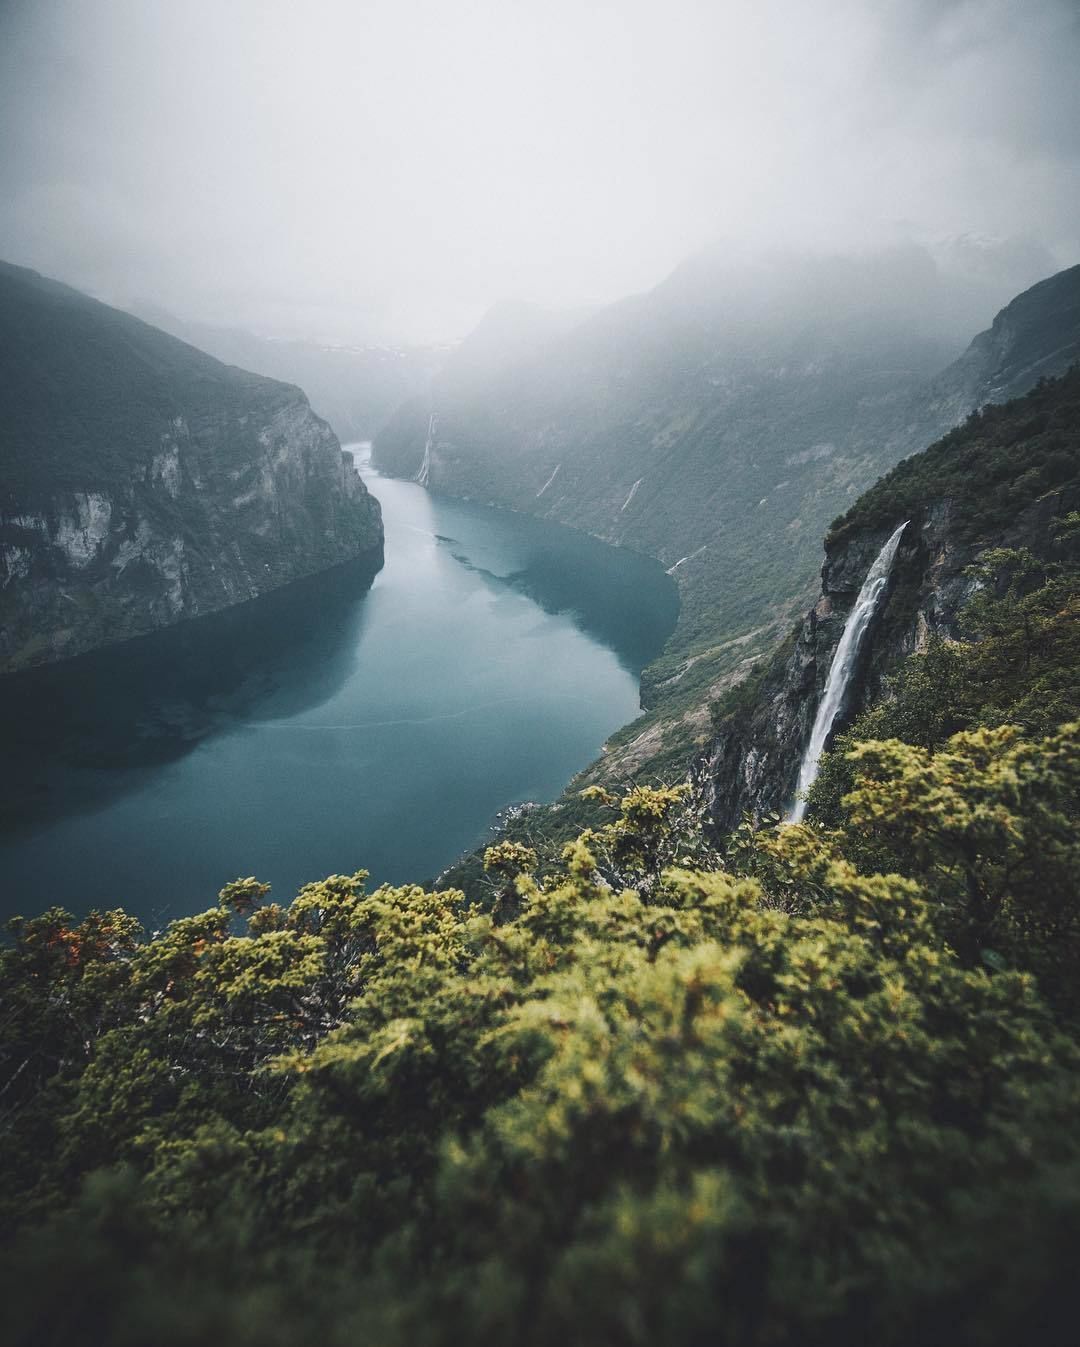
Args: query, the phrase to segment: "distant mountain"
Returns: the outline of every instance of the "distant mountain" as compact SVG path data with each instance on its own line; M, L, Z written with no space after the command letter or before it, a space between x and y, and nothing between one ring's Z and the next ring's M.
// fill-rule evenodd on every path
M956 331L974 293L967 278L957 281L922 248L906 247L875 255L739 262L714 252L689 260L656 289L606 309L521 360L467 381L444 380L430 401L404 406L375 440L375 459L385 471L413 476L427 448L432 488L550 517L659 557L679 581L683 613L665 655L646 673L643 689L648 704L665 703L684 720L677 734L699 736L708 719L704 707L756 655L768 649L812 591L820 562L819 539L830 521L889 467L938 436L995 388L1003 397L1067 365L1079 330L1069 271L1029 291L1004 311L1012 316L962 354Z
M263 375L299 385L307 395L315 412L329 422L341 441L370 440L402 403L426 391L430 380L446 358L445 347L399 347L372 345L356 347L330 346L299 340L271 340L244 330L188 321L155 306L137 305L132 311L144 320L223 361Z
M563 337L586 318L586 313L573 310L552 310L522 301L504 300L490 308L477 325L449 355L435 383L436 388L443 386L457 390L474 383L482 387L486 381L523 362L537 357L552 343Z
M382 539L380 513L328 425L313 413L301 389L228 366L144 322L26 269L0 263L0 672L43 663L249 599L302 576L363 556L378 557Z

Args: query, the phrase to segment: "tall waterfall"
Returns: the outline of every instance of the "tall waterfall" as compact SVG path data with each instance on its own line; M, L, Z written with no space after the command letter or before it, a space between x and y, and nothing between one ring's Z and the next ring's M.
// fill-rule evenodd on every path
M798 823L803 820L806 809L805 795L817 776L822 755L836 718L841 708L858 656L861 643L887 583L900 538L909 521L904 521L884 545L870 569L856 599L833 657L822 697L800 767L795 804L788 818L789 822Z
M429 479L432 447L437 425L437 415L433 412L429 418L429 422L423 458L420 468L414 479L419 485L428 486Z

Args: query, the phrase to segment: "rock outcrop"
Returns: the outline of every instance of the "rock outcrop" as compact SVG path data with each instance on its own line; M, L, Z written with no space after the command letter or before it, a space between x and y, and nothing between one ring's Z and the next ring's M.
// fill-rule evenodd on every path
M798 772L834 652L859 589L886 539L899 524L909 519L893 565L889 585L865 639L848 699L834 728L839 731L884 693L887 676L935 635L951 640L962 636L960 614L980 582L969 570L988 547L1025 549L1043 561L1052 561L1060 544L1058 522L1080 506L1080 367L1076 370L1005 406L991 408L929 449L902 463L837 522L827 539L819 599L767 668L748 708L728 716L694 770L709 796L711 815L719 831L728 831L745 813L755 817L785 811L793 802Z
M299 578L382 548L381 514L328 425L314 414L301 390L223 364L132 317L31 272L3 265L0 276L0 672L49 662L251 599Z

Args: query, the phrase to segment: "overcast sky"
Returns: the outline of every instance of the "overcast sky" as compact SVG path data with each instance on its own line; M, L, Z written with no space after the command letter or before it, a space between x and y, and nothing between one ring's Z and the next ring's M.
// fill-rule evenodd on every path
M0 0L0 256L58 276L115 302L149 299L187 316L341 340L456 338L497 298L516 296L556 306L596 305L654 284L684 256L716 239L826 248L965 233L1038 240L1061 266L1080 259L1080 0Z

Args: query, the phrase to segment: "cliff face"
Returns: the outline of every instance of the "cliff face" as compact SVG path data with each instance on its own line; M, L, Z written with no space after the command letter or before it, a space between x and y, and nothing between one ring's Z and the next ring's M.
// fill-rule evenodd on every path
M755 816L786 810L793 801L799 768L835 651L858 591L887 537L908 518L887 587L864 640L847 699L834 728L840 730L882 695L887 675L936 635L955 640L961 636L960 613L980 582L966 571L988 547L1025 548L1043 561L1052 561L1057 547L1056 522L1080 506L1080 368L1064 378L1002 408L992 408L927 451L903 463L835 524L827 542L818 601L767 669L749 712L729 716L694 770L707 793L714 822L722 832L734 827L745 812Z
M0 268L0 341L3 477L0 492L0 672L48 662L235 604L381 547L381 514L328 425L315 416L301 390L228 367L136 320L19 268Z
M725 726L698 768L709 789L712 816L721 830L731 829L745 812L755 816L785 810L793 801L799 769L835 651L863 580L892 530L859 532L828 552L822 572L821 594L795 635L771 665L750 718ZM882 676L923 643L930 632L955 637L957 614L971 591L971 582L962 573L975 554L950 536L950 502L941 500L928 507L924 517L909 522L893 564L890 581L862 645L860 661L838 727L849 721L880 693Z

